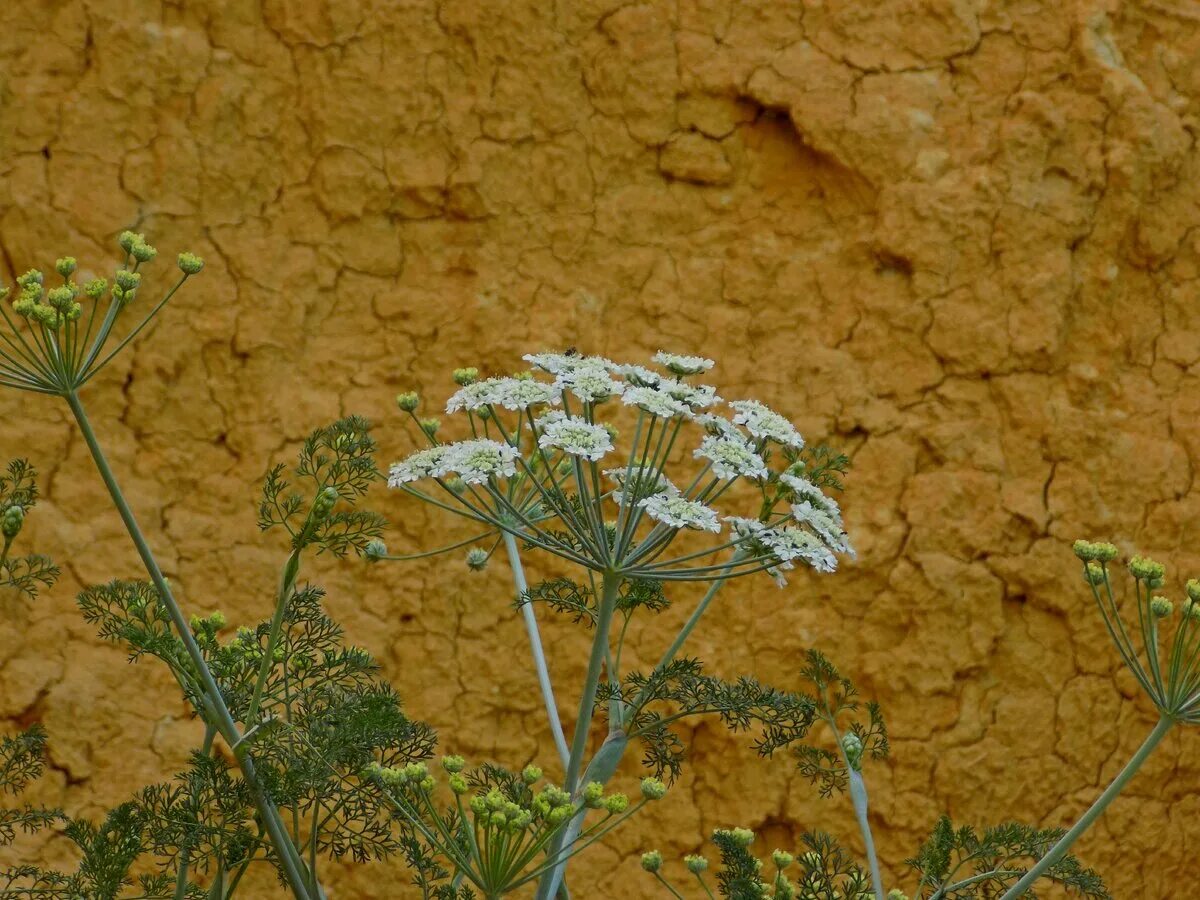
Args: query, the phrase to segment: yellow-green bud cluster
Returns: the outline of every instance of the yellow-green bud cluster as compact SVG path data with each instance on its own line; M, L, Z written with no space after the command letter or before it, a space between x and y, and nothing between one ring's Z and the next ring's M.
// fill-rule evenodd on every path
M1118 552L1116 547L1110 543L1095 543L1084 540L1078 540L1074 542L1073 549L1076 556L1086 562L1095 560L1104 563L1109 562L1116 558Z
M363 551L364 557L370 562L376 562L382 559L388 555L388 549L386 544L380 539L372 539L366 545Z
M781 870L786 869L794 863L794 856L786 851L777 849L772 854L772 859L776 866Z
M1106 575L1106 570L1101 564L1095 561L1088 561L1085 567L1085 578L1087 582L1093 585L1099 585L1104 583Z
M396 403L399 409L405 412L414 412L419 404L419 395L415 392L405 392L397 395L396 399Z
M440 419L434 417L419 420L419 426L423 432L431 438L435 436L440 427Z
M689 872L696 875L700 875L707 870L709 866L709 862L707 858L701 855L688 855L684 857L685 865Z
M461 773L464 769L466 764L465 760L462 756L454 755L447 755L442 758L441 764L446 773L455 774Z
M1152 587L1161 583L1165 575L1165 566L1147 557L1135 556L1130 560L1129 569L1135 579L1142 580Z
M1193 579L1189 579L1185 587L1188 598L1194 602L1200 602L1200 581Z
M543 770L538 766L530 764L523 769L521 774L522 780L526 785L532 785L539 781L543 775Z
M644 853L641 858L641 865L644 870L650 873L656 873L661 870L663 862L663 858L660 851L655 850Z
M74 273L77 267L77 262L75 258L70 256L56 259L55 268L59 275L67 279Z
M857 734L853 732L849 732L842 739L842 748L846 756L847 761L851 769L855 771L860 771L862 764L863 745L861 740Z
M144 234L125 231L119 236L118 243L129 255L139 262L146 262L153 259L157 254L157 250L145 240Z
M453 379L455 383L461 386L466 386L474 383L478 380L479 370L474 367L466 367L453 370Z
M1173 605L1172 601L1165 597L1159 596L1154 596L1150 601L1149 606L1151 613L1158 618L1165 618L1171 615L1173 611Z
M600 807L603 796L604 785L599 782L590 782L585 787L583 793L583 802L586 807L592 809L596 809Z
M21 531L25 516L24 509L18 505L12 505L7 508L0 519L0 531L5 539L5 543L11 542Z
M652 777L642 778L640 787L641 793L646 800L653 801L661 799L665 796L667 789L665 784L659 779Z
M185 275L189 276L197 274L203 269L204 263L202 258L190 252L180 252L177 257L177 266Z
M886 900L909 900L908 896L901 889L893 889L888 892Z
M331 486L322 489L317 495L313 502L310 515L314 523L323 522L330 514L339 497L337 490Z

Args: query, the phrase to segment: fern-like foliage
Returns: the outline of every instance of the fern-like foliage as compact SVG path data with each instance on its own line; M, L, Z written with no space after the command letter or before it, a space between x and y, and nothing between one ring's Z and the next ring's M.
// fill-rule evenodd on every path
M1032 864L1045 855L1065 833L1060 829L1041 829L1017 823L1006 823L980 831L970 826L955 827L948 817L942 816L916 856L905 862L919 873L917 898L945 900L974 900L999 896L1021 878ZM1110 900L1110 896L1100 876L1094 871L1085 867L1073 856L1067 855L1046 870L1042 877L1061 885L1069 893L1092 900Z
M761 755L766 756L803 738L814 720L816 705L811 697L776 689L748 677L729 681L704 673L701 662L692 658L679 658L646 674L634 672L625 677L620 685L610 682L601 683L597 695L597 704L607 710L614 699L620 700L625 730L629 738L639 740L643 749L643 764L656 775L673 781L681 772L686 750L682 739L671 726L688 716L715 715L734 733L757 728L754 746Z
M24 519L39 500L35 469L24 459L12 459L0 476L0 589L11 588L31 599L35 599L41 590L53 587L60 574L60 570L49 557L39 554L30 554L18 557L12 555L11 548L22 527Z
M352 550L361 556L369 542L382 534L387 521L374 512L350 508L338 510L318 519L312 515L314 499L330 488L342 502L352 507L381 476L375 462L376 445L370 434L370 424L365 418L350 416L315 431L306 439L290 476L285 465L280 464L271 469L265 477L257 524L264 531L278 527L286 529L296 551L310 546L342 558Z
M811 649L806 652L806 664L799 674L811 685L819 717L840 732L844 730L859 737L863 757L878 760L888 757L889 747L886 728L879 705L871 701L865 704L865 721L861 714L863 703L859 700L857 688L819 651ZM813 745L801 745L794 748L800 773L818 786L821 796L827 797L845 790L848 780L846 763L841 752ZM837 721L846 716L852 717L849 725L844 728Z

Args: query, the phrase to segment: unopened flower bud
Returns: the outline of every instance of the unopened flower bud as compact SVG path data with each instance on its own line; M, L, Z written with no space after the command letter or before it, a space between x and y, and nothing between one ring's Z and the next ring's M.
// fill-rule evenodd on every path
M650 873L656 873L660 871L663 863L663 858L661 852L655 850L643 854L641 858L641 865L644 870Z
M466 555L466 563L469 569L473 571L481 571L486 568L489 557L487 551L481 548L471 548Z
M776 866L781 870L789 867L794 861L794 856L786 851L776 849L772 854L772 858Z
M99 300L103 295L107 287L107 281L101 277L87 282L84 288L84 293L93 300Z
M1200 580L1190 579L1186 584L1186 590L1188 598L1194 601L1200 601Z
M478 380L479 370L474 367L457 368L453 372L453 379L455 383L461 386L469 385L474 383Z
M388 549L385 543L379 539L372 539L366 545L363 551L364 557L370 562L376 562L382 559L388 555Z
M453 774L461 773L465 767L466 763L462 756L454 755L443 756L441 761L441 765L446 772Z
M114 277L114 283L120 287L126 292L134 290L140 285L141 275L138 273L126 270L118 270Z
M131 252L133 246L139 242L144 242L144 235L127 230L122 232L119 236L118 241L119 245L127 252Z
M0 532L9 542L18 535L23 525L25 515L22 507L18 505L12 505L7 508L0 520Z
M751 830L744 828L734 828L729 833L733 840L740 846L744 848L748 847L753 843L755 836Z
M314 522L320 522L327 518L331 512L339 497L337 490L331 486L327 486L319 492L312 505L311 516Z
M886 900L909 900L908 896L900 889L893 889L888 892Z
M1090 561L1086 564L1085 573L1085 578L1090 584L1097 585L1103 584L1105 580L1105 568L1099 563L1094 561Z
M407 412L412 412L416 410L419 402L419 395L415 392L405 392L397 395L396 399L396 403L400 410Z
M583 802L585 806L591 809L595 809L600 807L603 794L603 785L599 782L590 782L585 787L583 793Z
M1164 618L1170 616L1173 611L1173 602L1166 597L1156 596L1150 600L1149 607L1153 615L1158 618Z
M467 780L460 774L452 774L448 780L448 785L451 791L456 795L460 796L468 792L469 786Z
M466 489L466 484L460 476L455 475L447 479L445 483L447 488L456 494L462 494Z
M28 288L32 285L42 285L44 282L44 277L41 271L35 269L31 269L26 272L17 278L17 284L23 288Z
M140 262L146 262L154 258L157 254L156 248L142 240L140 240L132 245L129 251L132 256Z
M543 770L537 766L532 764L525 767L521 774L523 782L527 785L533 785L542 778Z
M665 796L667 789L665 784L659 779L652 777L647 777L642 779L640 788L642 795L645 799L653 801L661 799Z
M1200 621L1200 603L1189 601L1185 609L1185 615L1191 619L1194 620Z
M189 276L197 274L202 270L204 263L202 258L189 252L180 252L177 257L177 266L184 274Z
M57 272L65 279L75 272L78 263L74 257L64 257L56 260L55 267Z
M419 420L419 425L422 431L431 438L435 436L440 427L440 420L437 418L428 418Z
M862 742L858 735L853 732L849 732L842 739L841 743L849 764L854 771L860 771L862 762L863 746Z
M606 811L611 814L619 814L628 809L629 803L629 799L625 794L615 793L603 799L603 806Z
M1129 567L1130 571L1136 579L1140 579L1150 582L1161 580L1165 574L1165 566L1147 557L1135 556L1130 560Z
M684 857L684 862L686 867L690 873L698 875L702 873L708 869L709 863L708 859L701 855L688 855Z

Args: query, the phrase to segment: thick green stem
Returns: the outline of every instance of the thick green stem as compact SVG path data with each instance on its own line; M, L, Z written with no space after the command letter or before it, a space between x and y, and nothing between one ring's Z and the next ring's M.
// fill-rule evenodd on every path
M1134 755L1109 786L1076 823L1054 846L1051 850L1012 887L1003 896L1000 900L1015 900L1023 895L1045 871L1063 858L1077 839L1090 827L1133 777L1174 724L1173 720L1164 716L1158 723Z
M188 886L188 876L190 865L190 847L181 848L174 896L174 900L185 900ZM200 752L206 757L210 754L214 740L216 731L213 725L206 724L204 737Z
M206 709L199 710L202 716L208 711L213 718L205 720L215 727L229 746L234 748L241 736L220 690L193 635L186 619L155 559L102 451L78 396L72 392L65 395L98 470L147 571L158 592L194 668L204 694ZM251 786L257 806L293 894L299 900L311 900L301 868L297 864L296 851L283 825L279 812L260 784L253 761L248 753L235 753L238 765L247 783Z
M878 859L868 816L868 798L864 780L860 772L849 766L848 770L849 782L849 789L857 821L863 838L874 890L877 900L884 900L882 881Z
M539 685L554 741L565 770L569 766L570 754L558 711L533 605L529 602L521 602L521 612L526 629ZM527 582L515 538L511 532L504 530L503 538L519 601L523 601L528 589Z

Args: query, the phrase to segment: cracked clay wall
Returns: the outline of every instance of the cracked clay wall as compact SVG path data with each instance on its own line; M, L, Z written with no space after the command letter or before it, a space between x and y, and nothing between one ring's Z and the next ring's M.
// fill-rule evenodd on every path
M793 685L801 647L821 646L886 710L894 758L871 771L874 823L891 884L940 811L979 824L1014 816L1046 825L1071 822L1139 742L1152 721L1088 607L1067 542L1082 534L1159 554L1180 578L1200 572L1193 470L1200 452L1200 239L1197 231L1200 14L1190 0L681 0L647 3L450 0L200 0L20 0L0 5L0 241L4 276L70 251L91 265L107 259L116 231L137 224L165 251L191 247L209 264L148 337L89 390L101 435L189 608L223 608L234 621L266 615L282 548L256 536L252 498L267 463L290 456L307 430L351 410L377 419L386 461L409 447L390 398L411 385L441 398L451 366L511 371L526 350L567 346L628 358L665 348L717 357L716 382L727 396L754 395L794 415L805 434L844 446L856 462L844 506L861 558L833 578L797 577L784 593L764 581L730 587L693 647L719 671ZM60 404L0 395L0 456L28 453L44 472L47 501L29 523L37 548L68 563L64 582L35 605L0 599L0 716L8 727L40 719L52 733L52 767L40 796L92 814L181 765L196 732L163 672L99 643L72 607L80 584L139 573L135 555ZM312 568L353 638L378 654L414 714L438 726L448 749L516 765L550 755L502 573L422 565L382 568L322 562ZM846 801L822 803L784 759L758 763L744 740L707 723L690 732L695 763L670 799L580 862L573 879L581 896L655 897L636 855L653 844L670 858L696 850L714 825L758 826L766 849L820 826L859 846ZM1197 736L1176 733L1078 849L1124 899L1180 897L1200 879ZM384 491L394 551L463 533ZM336 898L406 896L398 864L326 873ZM569 626L549 624L554 670L564 686L583 675L582 640ZM655 655L663 634L651 623L638 636L641 663ZM64 850L53 840L27 850L53 860ZM615 865L622 886L599 879Z

